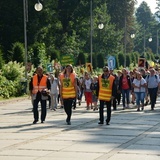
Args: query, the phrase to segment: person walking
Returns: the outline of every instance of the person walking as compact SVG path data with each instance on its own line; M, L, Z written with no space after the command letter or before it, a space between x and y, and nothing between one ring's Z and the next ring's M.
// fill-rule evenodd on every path
M30 82L29 88L31 96L32 96L33 100L33 109L34 119L33 124L35 124L37 123L39 119L38 104L40 101L41 105L41 123L44 123L46 116L47 111L46 106L46 101L48 98L48 96L50 88L50 82L47 76L43 74L43 69L40 65L38 68L37 66L36 73L32 78Z
M115 77L111 75L110 76L109 69L107 66L104 66L103 69L103 74L98 77L98 87L97 85L98 98L100 102L99 113L99 123L97 124L103 124L104 122L104 107L105 103L107 107L107 112L106 125L110 125L109 124L111 117L111 102L114 98L116 96L117 88L116 90Z
M51 89L50 92L51 101L51 105L50 109L56 111L58 103L58 99L59 89L59 82L57 78L55 78L55 76L53 74L51 75L50 76Z
M93 107L93 111L98 110L97 101L98 103L98 98L96 92L97 92L98 80L98 76L95 75L93 78L93 82L91 84L90 88L92 91L92 102L94 106Z
M156 74L155 70L156 69L152 68L148 71L150 71L150 75L146 76L146 80L148 88L148 92L150 97L151 106L151 110L154 110L155 105L156 101L157 94L158 90L158 88L160 84L159 76L157 75Z
M127 73L127 69L126 71L125 67L122 71L122 76L120 77L119 84L119 90L121 91L122 95L123 109L127 108L125 107L129 108L130 98L129 99L131 87L131 81L130 77ZM125 99L127 99L127 107L125 104Z
M72 109L73 100L77 97L77 87L76 76L74 72L73 74L73 69L72 65L68 64L70 65L67 65L64 71L60 76L59 79L60 77L60 95L62 100L63 98L64 109L67 115L67 117L66 121L68 125L71 125L71 121Z
M145 109L144 108L144 101L145 97L146 89L147 84L146 81L142 76L140 72L136 72L136 76L133 81L132 86L133 84L134 91L136 98L137 111L140 111L140 101L141 103L141 110Z
M90 108L90 104L91 106L91 110L92 108L93 110L92 101L92 90L90 88L91 84L93 81L88 72L85 72L84 80L83 81L84 91L85 99L87 106L87 110L89 110Z

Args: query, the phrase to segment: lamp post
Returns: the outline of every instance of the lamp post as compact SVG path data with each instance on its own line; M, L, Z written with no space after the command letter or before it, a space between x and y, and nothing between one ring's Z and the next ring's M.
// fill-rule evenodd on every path
M92 7L93 5L92 0L90 0L90 51L91 61L90 59L91 63L92 66L92 61L93 47L93 43L92 45L93 41L93 20Z
M100 46L100 42L101 44L100 39L101 41L100 35L100 31L104 28L104 24L103 23L99 23L98 25L99 33L99 48Z
M25 50L25 79L27 83L27 65L28 57L27 42L27 29L28 15L28 0L23 0L23 7L24 21L24 42L25 46L24 44ZM36 11L41 11L43 7L41 3L40 4L39 0L37 1L39 2L34 5L36 6L34 6Z
M126 53L127 39L126 40L127 33L127 23L126 18L125 16L125 21L124 34L124 67L126 67Z
M156 52L157 57L158 55L159 43L159 31L157 29L157 39Z

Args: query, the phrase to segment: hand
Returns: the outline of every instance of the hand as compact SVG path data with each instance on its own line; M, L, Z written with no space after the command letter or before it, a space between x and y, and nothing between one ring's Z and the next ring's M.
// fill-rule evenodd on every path
M111 100L112 100L116 97L113 96L111 96Z

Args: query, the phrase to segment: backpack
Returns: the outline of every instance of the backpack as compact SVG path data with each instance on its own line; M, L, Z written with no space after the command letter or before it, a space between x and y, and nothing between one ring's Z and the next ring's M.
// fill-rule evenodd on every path
M150 75L147 75L147 82L148 82ZM155 77L156 81L158 77L156 74Z

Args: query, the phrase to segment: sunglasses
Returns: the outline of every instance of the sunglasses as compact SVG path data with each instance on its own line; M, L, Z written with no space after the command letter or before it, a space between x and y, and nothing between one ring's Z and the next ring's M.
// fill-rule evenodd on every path
M108 72L108 70L103 70L103 72Z

